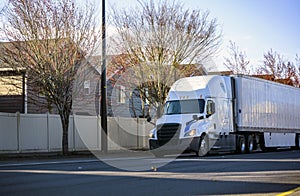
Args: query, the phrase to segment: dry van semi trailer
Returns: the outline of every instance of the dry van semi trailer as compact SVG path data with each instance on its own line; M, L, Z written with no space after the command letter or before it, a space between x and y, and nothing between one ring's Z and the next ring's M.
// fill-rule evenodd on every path
M300 142L300 89L290 86L252 77L238 75L232 76L209 75L184 78L177 81L172 85L166 100L164 107L163 115L157 119L155 128L150 131L149 140L150 149L155 155L159 156L170 153L177 152L181 153L187 151L195 152L199 156L204 156L210 151L236 151L240 153L249 153L259 147L263 150L275 149L279 147L290 147L299 148Z

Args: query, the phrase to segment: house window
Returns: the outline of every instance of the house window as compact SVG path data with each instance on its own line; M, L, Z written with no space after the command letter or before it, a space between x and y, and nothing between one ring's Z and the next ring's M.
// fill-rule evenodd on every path
M90 93L90 80L86 80L85 82L84 80L84 93L85 95L89 95Z
M126 99L125 88L124 86L118 86L117 89L116 93L116 97L117 103L126 103Z
M1 76L0 79L0 94L1 96L6 95L22 95L22 76Z

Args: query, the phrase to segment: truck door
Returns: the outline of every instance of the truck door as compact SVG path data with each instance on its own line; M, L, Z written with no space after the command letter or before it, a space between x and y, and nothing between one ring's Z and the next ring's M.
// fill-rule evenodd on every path
M216 149L231 150L232 146L234 146L234 136L229 134L229 133L232 129L232 123L231 118L232 112L230 108L232 103L229 99L208 99L207 102L206 108L208 120L210 121L211 125L211 127L209 131L209 134L211 141L210 147L212 144Z
M219 138L219 127L220 123L218 123L218 110L216 113L216 101L212 99L207 99L206 104L206 117L209 123L210 123L210 127L208 131L209 137L210 139L215 140L213 143L214 145L215 141Z
M229 133L232 129L232 113L230 107L231 109L231 104L232 104L230 100L229 99L225 99L221 101L223 102L220 106L220 120L222 124L221 125L221 134L224 135L228 135Z

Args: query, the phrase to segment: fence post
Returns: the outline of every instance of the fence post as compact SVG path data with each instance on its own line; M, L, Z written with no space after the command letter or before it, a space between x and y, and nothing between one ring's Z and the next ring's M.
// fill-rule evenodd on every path
M47 144L48 152L52 151L51 150L50 141L50 126L49 128L50 124L49 119L50 121L49 116L49 112L47 112Z
M73 145L73 149L72 147L73 152L76 151L76 138L75 134L76 130L75 115L74 113L71 117L73 117L72 123L73 125L72 129L73 135L72 134Z
M101 141L101 138L98 137L100 136L99 131L101 130L100 127L100 122L101 122L100 118L100 114L98 114L97 117L97 122L96 120L97 126L97 150L101 150L100 147L100 142L98 141Z
M18 112L16 113L17 121L17 151L19 154L21 150L20 147L20 112Z
M114 141L112 136L112 143L114 142L117 146L114 148L118 148L123 146L121 145L125 143L122 143L121 138L122 140L121 136L122 137L120 133L121 132L120 129L121 129L120 126L120 116L117 116L117 141ZM126 146L125 144L124 146Z
M137 116L137 134L136 132L137 138L137 148L138 150L140 146L139 143L139 119Z
M142 145L143 148L146 148L146 140L144 139L148 139L146 137L147 133L146 135L146 126L145 119L143 119L142 130L142 139L143 137L142 142L143 142Z

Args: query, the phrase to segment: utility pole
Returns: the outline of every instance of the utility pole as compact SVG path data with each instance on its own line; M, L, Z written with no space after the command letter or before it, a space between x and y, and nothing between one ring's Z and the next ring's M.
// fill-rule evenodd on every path
M105 0L102 0L102 57L101 76L101 109L100 113L101 117L101 150L105 153L107 153L108 147L107 143L108 145L107 138L108 140L107 129L107 103L106 98L107 100L107 96L106 89L107 91L106 72L106 31L105 12Z

